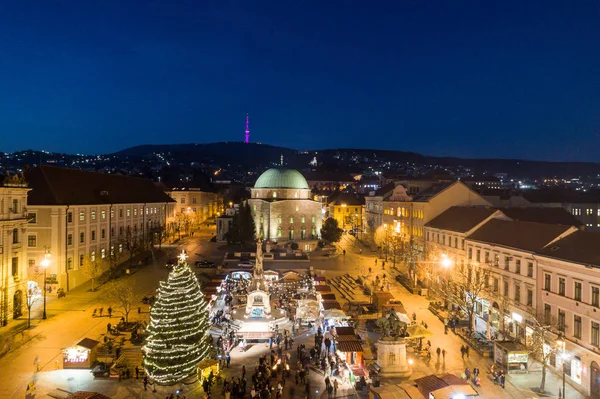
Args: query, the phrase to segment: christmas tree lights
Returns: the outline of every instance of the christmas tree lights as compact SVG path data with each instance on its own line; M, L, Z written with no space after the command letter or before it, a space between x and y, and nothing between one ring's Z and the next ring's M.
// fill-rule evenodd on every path
M182 251L178 263L169 274L167 281L161 281L159 286L157 300L150 310L150 322L147 328L148 336L142 350L144 355L143 366L149 378L160 385L172 385L182 381L196 374L196 367L200 361L208 357L211 341L208 337L207 333L210 328L208 306L200 287L199 282L187 263L185 255Z

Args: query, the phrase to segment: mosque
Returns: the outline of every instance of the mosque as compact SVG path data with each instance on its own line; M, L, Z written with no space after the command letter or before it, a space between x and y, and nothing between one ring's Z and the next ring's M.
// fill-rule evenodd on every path
M271 168L260 175L251 191L251 197L248 201L254 217L257 237L276 243L298 242L300 249L307 251L315 249L319 238L322 225L322 207L321 203L312 199L312 194L307 182L301 173L296 170L281 168Z

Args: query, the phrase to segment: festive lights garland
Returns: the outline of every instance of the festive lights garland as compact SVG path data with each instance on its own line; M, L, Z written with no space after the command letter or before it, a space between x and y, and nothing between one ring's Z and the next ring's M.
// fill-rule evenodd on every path
M208 305L201 290L198 280L186 262L185 257L181 256L179 262L173 269L169 275L167 281L161 281L159 286L157 299L151 309L150 316L150 322L147 328L148 337L142 349L144 355L143 366L150 379L160 385L172 385L182 381L196 373L196 367L199 362L207 357L211 344L206 334L210 327L209 320Z

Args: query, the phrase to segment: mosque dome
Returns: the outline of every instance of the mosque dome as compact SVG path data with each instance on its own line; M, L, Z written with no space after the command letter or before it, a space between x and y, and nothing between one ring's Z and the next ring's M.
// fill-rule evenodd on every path
M260 175L253 188L274 188L297 189L309 189L308 184L306 180L301 173L296 170L280 168L271 168Z

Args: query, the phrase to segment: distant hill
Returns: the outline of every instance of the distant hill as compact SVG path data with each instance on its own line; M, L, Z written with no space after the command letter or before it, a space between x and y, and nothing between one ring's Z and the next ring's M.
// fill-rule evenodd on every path
M125 149L111 155L138 157L146 157L158 153L169 155L181 162L211 162L222 165L230 164L253 168L259 168L279 163L280 155L284 156L286 164L292 167L301 168L307 167L308 162L316 153L319 163L325 163L333 169L348 170L359 165L349 162L354 156L362 160L368 159L374 162L390 162L394 164L406 163L450 167L460 166L473 169L478 172L503 173L519 177L584 176L600 175L600 164L588 162L552 162L511 159L474 159L430 156L405 151L344 148L304 151L264 144L235 142L217 142L219 143L189 144L142 145Z

